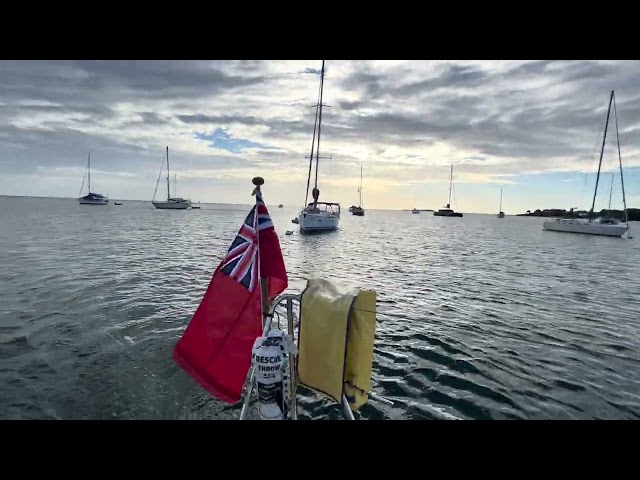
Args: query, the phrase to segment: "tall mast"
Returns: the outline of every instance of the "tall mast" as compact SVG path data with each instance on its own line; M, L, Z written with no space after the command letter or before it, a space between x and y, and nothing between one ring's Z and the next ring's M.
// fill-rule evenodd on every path
M450 208L451 197L452 179L453 166L451 163L450 174L450 179L449 194L449 198L447 206L447 208Z
M320 89L320 94L318 112L318 136L316 148L316 167L314 188L317 189L318 183L319 152L321 135L322 112L323 104L323 89L325 66L325 59L322 62L321 76Z
M500 208L499 212L502 212L502 189L501 187L500 200Z
M597 175L596 182L592 204L589 216L591 220L594 210L600 174L605 144L608 125L608 123L610 116L611 105L614 97L614 91L612 90L609 103L606 120L600 157L599 162Z
M309 158L309 166L307 184L306 192L305 196L305 200L303 208L307 207L308 196L310 183L311 173L313 161L313 153L315 145L317 127L318 125L318 116L319 112L320 104L316 105L316 110L314 122L314 128L313 132L311 150ZM319 87L319 93L322 89L322 82ZM319 95L320 98L320 92Z
M170 178L169 159L169 155L168 146L166 147L167 167L167 199L168 201L171 197L170 196Z
M91 171L90 162L90 153L89 151L88 158L88 190L89 194L91 193L90 178L90 169Z

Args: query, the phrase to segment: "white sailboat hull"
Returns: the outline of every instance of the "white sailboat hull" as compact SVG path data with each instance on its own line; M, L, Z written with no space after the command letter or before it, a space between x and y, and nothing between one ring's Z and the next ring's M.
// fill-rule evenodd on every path
M185 201L185 202L160 201L159 201L153 201L152 204L157 209L187 209L191 206L190 202Z
M298 217L300 231L303 232L325 231L338 230L340 217L335 215L329 215L323 212L321 213L300 213Z
M553 220L551 221L545 221L543 225L543 229L557 232L576 233L595 235L599 235L615 237L622 237L626 232L628 228L625 224L605 224L593 222L589 222L574 220Z

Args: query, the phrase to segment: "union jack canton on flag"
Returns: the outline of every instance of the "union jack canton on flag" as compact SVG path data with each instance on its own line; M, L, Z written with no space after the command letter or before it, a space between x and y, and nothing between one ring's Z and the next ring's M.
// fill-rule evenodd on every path
M256 261L258 252L259 232L274 228L271 218L260 194L256 194L256 203L247 216L245 220L222 262L220 271L237 281L252 293L258 282L258 262Z

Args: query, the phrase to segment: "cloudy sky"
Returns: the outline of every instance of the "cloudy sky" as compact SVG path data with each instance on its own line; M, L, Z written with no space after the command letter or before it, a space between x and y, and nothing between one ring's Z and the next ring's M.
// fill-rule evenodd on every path
M511 214L537 208L590 207L610 91L615 90L628 205L640 208L640 62L634 61L348 61L327 61L324 100L331 107L324 110L321 155L333 158L319 162L321 199L349 205L356 203L360 166L364 169L364 206L370 208L439 208L447 201L449 167L454 164L453 208L465 212L496 213L501 187L504 192L503 210ZM267 182L263 190L267 203L299 206L303 203L319 81L320 60L288 61L0 61L0 194L69 197L79 196L89 150L92 158L92 191L118 199L152 200L167 144L173 173L177 173L177 195L203 202L250 203L251 177L261 174ZM612 115L602 170L616 171L615 124ZM597 209L607 207L612 174L602 177ZM622 205L617 173L612 206Z

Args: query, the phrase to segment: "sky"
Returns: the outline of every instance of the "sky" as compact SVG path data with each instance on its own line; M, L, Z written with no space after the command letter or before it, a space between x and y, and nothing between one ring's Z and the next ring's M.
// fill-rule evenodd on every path
M412 60L402 61L326 60L321 147L319 170L320 201L340 202L345 208L356 203L361 166L363 170L363 202L365 209L437 209L447 203L451 164L454 180L452 207L460 212L497 213L502 188L504 211L509 215L539 208L590 208L610 93L614 89L628 207L640 207L640 61L442 61ZM152 200L167 145L178 196L202 202L251 204L252 177L264 177L263 195L268 205L302 206L304 199L320 76L321 60L125 61L0 61L0 195L79 197L90 151L92 190L115 199ZM613 178L612 209L622 206L615 123L612 111L595 209L607 208ZM156 197L166 196L166 184L162 179Z

